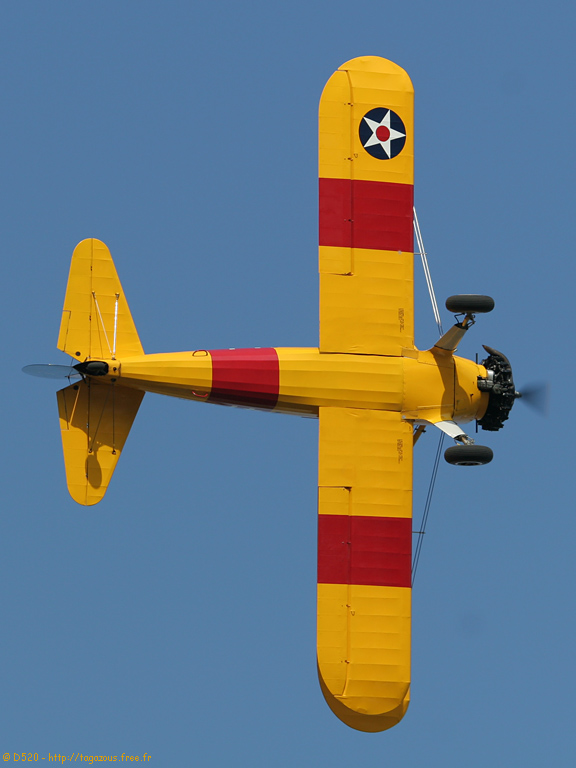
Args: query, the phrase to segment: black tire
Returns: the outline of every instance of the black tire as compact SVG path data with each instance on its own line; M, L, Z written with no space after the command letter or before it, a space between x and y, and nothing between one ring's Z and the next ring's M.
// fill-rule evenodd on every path
M457 295L451 296L446 299L446 308L451 312L456 314L465 313L486 313L491 312L494 308L495 304L494 300L490 296L470 294L468 295Z
M445 459L449 464L461 466L475 466L487 464L493 460L493 452L490 447L479 445L455 445L447 449L444 455Z

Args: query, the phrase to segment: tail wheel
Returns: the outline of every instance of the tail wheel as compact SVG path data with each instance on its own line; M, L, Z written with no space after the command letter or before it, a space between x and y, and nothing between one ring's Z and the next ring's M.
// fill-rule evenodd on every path
M444 456L446 461L450 464L460 466L475 466L487 464L493 460L493 451L488 446L474 445L455 445L446 450Z
M487 313L493 310L495 305L494 299L489 296L470 294L468 295L456 295L448 297L445 303L447 309L455 314L466 313Z

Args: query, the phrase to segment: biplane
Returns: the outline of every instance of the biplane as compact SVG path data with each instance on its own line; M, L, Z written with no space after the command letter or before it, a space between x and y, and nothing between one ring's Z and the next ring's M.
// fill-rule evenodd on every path
M382 731L398 723L408 708L410 685L411 581L413 446L427 424L435 426L454 440L444 457L455 465L482 465L492 460L492 450L476 444L460 426L473 421L490 432L502 427L517 396L508 359L491 347L481 364L456 356L457 346L479 313L491 311L495 302L485 295L451 296L445 304L457 321L428 351L417 350L414 343L413 247L413 87L405 70L380 57L360 57L343 64L330 78L321 97L319 116L319 229L320 329L318 348L197 349L169 354L145 354L108 248L98 239L83 240L73 252L57 347L74 358L70 366L29 366L29 372L70 378L57 397L68 489L75 502L91 506L103 499L144 395L151 392L206 403L253 408L319 419L318 518L318 675L329 708L346 724L361 731Z

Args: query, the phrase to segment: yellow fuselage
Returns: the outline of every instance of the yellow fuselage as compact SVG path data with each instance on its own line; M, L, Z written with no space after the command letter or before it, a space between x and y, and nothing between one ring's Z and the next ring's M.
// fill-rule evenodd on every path
M481 418L487 408L488 395L477 389L477 376L486 377L485 367L437 348L428 351L406 350L403 356L358 355L321 353L315 348L281 348L261 350L257 349L198 351L145 355L118 360L107 360L110 372L105 378L140 390L199 401L241 406L314 417L320 407L362 408L400 412L406 420L431 422L453 420L464 423Z

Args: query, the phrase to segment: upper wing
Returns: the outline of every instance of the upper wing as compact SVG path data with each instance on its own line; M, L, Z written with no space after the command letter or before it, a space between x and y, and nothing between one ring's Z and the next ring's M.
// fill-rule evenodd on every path
M323 92L319 113L319 182L320 350L324 352L399 355L402 349L413 347L413 90L408 74L394 63L378 57L361 57L347 62L332 75Z
M327 702L336 715L350 726L365 731L380 731L395 725L405 713L408 705L410 670L412 496L412 429L397 412L321 407L320 411L318 577L318 662L320 681Z
M136 356L144 353L109 250L103 242L91 237L79 243L75 249L72 257L57 347L78 360Z

